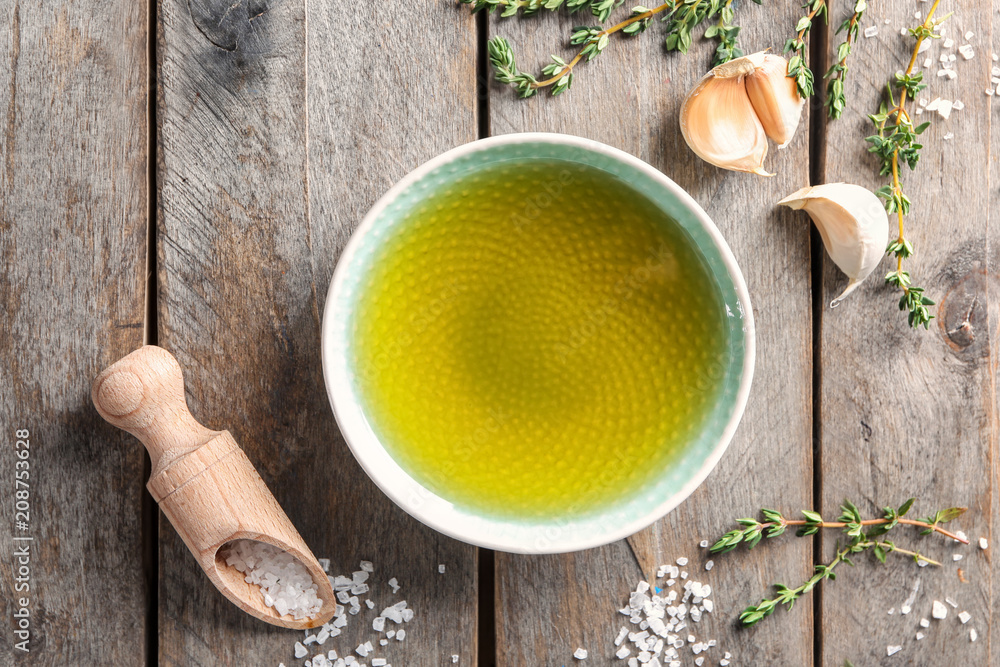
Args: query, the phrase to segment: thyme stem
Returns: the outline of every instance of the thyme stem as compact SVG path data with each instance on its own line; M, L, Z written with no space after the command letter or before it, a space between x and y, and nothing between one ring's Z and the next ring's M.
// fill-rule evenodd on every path
M835 568L842 562L853 566L851 555L870 550L881 563L885 564L887 554L895 552L911 557L918 565L942 566L940 562L926 557L916 551L899 547L884 536L900 524L922 527L922 535L936 532L948 538L967 544L968 540L941 528L940 524L956 519L967 510L963 506L941 510L924 519L905 519L914 502L911 497L898 508L884 507L882 518L862 519L858 508L848 500L841 507L841 515L837 521L825 521L819 513L809 510L802 510L803 519L787 519L775 510L763 509L764 522L749 518L737 519L740 528L729 531L710 548L711 553L730 552L742 543L751 549L765 537L772 538L782 535L789 526L798 527L797 536L812 535L824 528L842 528L848 540L843 546L839 546L832 561L815 565L813 575L797 588L790 588L780 583L773 585L776 593L773 598L764 598L758 604L747 607L739 617L744 624L751 625L772 614L778 606L784 605L790 610L798 598L808 593L822 580L836 580Z
M649 18L674 6L677 0L671 0L656 7L634 15L623 21L613 26L596 32L594 36L590 37L574 58L567 63L556 75L542 81L532 82L531 87L535 89L547 87L555 84L564 76L568 75L584 56L588 45L598 43L602 37L606 37L622 30L632 24Z
M909 123L909 116L905 110L908 90L904 87L900 93L900 100L895 110L896 126L900 125L905 120ZM917 39L904 75L909 76L912 72L918 56L920 47L926 36L921 33ZM893 186L896 193L902 195L902 189L900 184L898 163L899 159L899 148L893 151ZM934 0L932 5L923 24L924 28L931 27L933 16L941 0ZM900 207L897 212L899 231L898 240L901 244L904 240L904 214ZM903 258L901 254L897 258L897 271L901 271ZM904 287L904 292L908 292L910 288Z
M807 520L786 520L782 522L761 522L761 526L765 529L776 526L782 525L795 527L808 525L816 525L822 528L845 528L849 523L840 521L834 522L823 521L816 524L812 524ZM928 528L946 537L965 544L969 544L969 540L936 525L929 526L925 521L902 518L897 518L898 523L924 528ZM884 525L891 522L885 518L861 520L859 525L866 526Z
M854 10L850 18L838 28L837 33L846 32L845 41L838 46L836 62L828 70L824 77L828 79L827 86L827 98L824 104L827 106L830 118L836 119L841 116L846 104L844 92L844 83L848 69L847 60L857 39L861 19L867 8L867 0L855 0Z
M885 282L901 290L902 296L899 301L899 309L908 311L908 322L911 327L928 326L933 317L927 308L935 303L925 295L923 288L913 285L909 273L903 270L903 261L913 255L913 247L905 235L904 219L909 213L911 202L901 187L900 162L904 162L912 171L918 162L920 145L916 139L930 124L926 122L914 128L905 104L925 87L922 72L913 73L923 40L940 38L933 32L948 16L935 20L934 15L941 1L934 0L923 22L909 31L916 39L906 70L895 75L894 82L887 87L891 110L883 101L878 114L868 115L877 128L877 134L866 138L872 145L869 151L877 154L882 162L880 173L891 177L891 184L881 188L875 193L884 199L887 212L897 214L898 235L888 245L886 253L896 257L896 269L885 275ZM894 100L892 92L893 84L900 89L899 103Z

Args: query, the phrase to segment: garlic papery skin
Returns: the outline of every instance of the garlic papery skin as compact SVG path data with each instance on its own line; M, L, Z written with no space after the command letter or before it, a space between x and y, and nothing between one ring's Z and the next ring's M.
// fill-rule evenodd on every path
M751 73L746 76L746 85L748 94L757 116L767 135L778 144L778 149L783 148L791 141L799 124L805 100L799 94L795 80L787 76L788 72L788 63L783 57L771 54L764 54L761 64Z
M833 262L849 277L849 283L842 293L831 302L831 307L835 307L856 288L875 268L882 258L888 245L889 227L888 215L881 201L875 194L861 186L843 183L833 183L803 188L777 203L797 210L805 210L819 229L825 247Z
M706 74L684 100L680 112L680 125L683 136L689 147L702 159L721 168L771 176L762 166L768 150L766 134L747 93L745 80L763 61L763 53L732 60L716 67Z

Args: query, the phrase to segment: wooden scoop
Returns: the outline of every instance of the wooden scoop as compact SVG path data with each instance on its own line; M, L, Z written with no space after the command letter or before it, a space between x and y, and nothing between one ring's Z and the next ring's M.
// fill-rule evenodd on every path
M146 345L116 362L97 377L92 388L92 399L102 418L139 438L146 447L152 460L152 473L146 486L217 589L245 612L274 625L297 629L317 627L331 618L337 605L330 580L229 431L212 431L199 424L190 413L186 403L181 369L176 359L164 349ZM258 585L245 583L244 574L225 563L218 553L227 542L242 539L263 541L287 552L305 566L316 583L323 606L315 618L297 620L266 605Z

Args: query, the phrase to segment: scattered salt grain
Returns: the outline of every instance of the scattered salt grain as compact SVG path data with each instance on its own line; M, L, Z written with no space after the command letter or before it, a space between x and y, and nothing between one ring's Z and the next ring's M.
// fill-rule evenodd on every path
M454 653L451 657L452 663L455 664L459 662L459 655Z
M923 63L923 68L927 68L931 67L933 62L931 58L926 58Z
M917 562L918 567L926 567L928 564L927 560L919 559Z
M958 606L958 602L949 597L945 597L945 602L953 608L957 608Z
M955 43L953 39L949 38L944 40L942 47L948 49L953 48Z
M894 615L896 610L894 609L896 608L890 608L887 613L889 614L887 615Z
M932 606L932 617L939 620L947 618L948 610L942 602L934 600Z
M584 660L589 656L588 651L582 648L578 648L573 654L573 657L579 660ZM453 662L457 662L457 660L453 660ZM456 658L458 656L453 656Z
M911 609L912 608L908 605L904 604L901 608L900 611L901 615L906 615L910 613Z
M930 624L929 620L925 618L922 618L919 623L919 625L923 628L928 628Z
M894 646L891 645L887 647L887 656L892 656L901 651L902 647L898 645Z
M866 38L870 38L874 37L878 34L878 30L877 26L870 26L864 29L864 35Z
M915 636L918 641L923 639L925 636L926 635L922 632L920 632L918 631Z
M677 565L682 567L687 565L689 561L688 562L688 558L684 557L681 557L676 560Z
M982 550L986 550L988 547L988 542L987 538L983 537L982 536L979 540L979 545Z
M623 660L630 655L630 650L627 646L623 646L614 654L621 660Z
M964 541L968 541L968 537L963 531L959 530L960 531L956 531L955 536L959 539L954 540L960 542Z
M970 630L970 641L974 642L978 639L978 634L974 627L973 629Z
M323 571L328 573L330 565L330 560L326 558L319 558L318 561Z
M967 44L962 46L958 49L960 54L962 55L965 60L970 60L975 57L975 53L974 49L971 45Z
M702 540L698 545L702 548L707 548L709 545L709 541L707 540Z
M964 558L962 554L953 554L953 561L958 562L956 561L960 561Z
M438 567L438 573L443 574L444 574L446 570L446 566L443 564L439 564Z
M956 110L962 110L966 107L965 106L963 102L959 100L955 100L953 103L953 109ZM955 560L959 560L962 558L957 558L959 559L955 559Z
M714 561L710 560L708 560L705 564L705 569L706 571L710 571L714 566Z
M304 657L308 654L308 650L305 647L301 642L296 642L294 649L294 654L297 659L300 659Z
M971 619L971 615L966 611L964 611L959 614L958 618L963 625L967 623Z
M398 641L404 641L406 636L406 632L405 629L400 629L400 630L396 632L395 639Z
M392 590L394 594L398 592L400 588L397 580L394 576L393 578L389 579L388 583Z
M974 37L974 33L973 31L969 31L965 33L964 37L967 41L972 39L973 35Z

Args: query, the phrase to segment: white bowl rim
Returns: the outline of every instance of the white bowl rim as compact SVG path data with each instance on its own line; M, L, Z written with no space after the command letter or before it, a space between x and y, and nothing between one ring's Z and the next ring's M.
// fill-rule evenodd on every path
M321 326L321 354L325 386L340 431L356 459L369 477L394 503L419 521L445 535L476 546L512 553L532 554L567 553L604 545L632 535L662 518L688 498L715 468L731 442L746 408L755 367L756 337L753 312L745 279L727 242L706 212L687 192L655 167L633 155L595 140L559 133L527 132L492 136L457 146L423 163L398 181L373 205L352 234L337 262L326 298ZM351 258L382 212L399 194L434 170L470 153L498 146L523 143L550 143L582 148L614 159L643 173L665 189L690 211L713 242L728 272L738 299L745 334L743 368L733 410L718 440L693 476L677 491L635 519L603 533L585 535L573 534L570 539L560 538L547 547L530 546L530 540L498 538L479 532L472 534L445 520L440 513L451 507L451 518L455 520L457 514L495 526L508 525L503 520L466 513L428 489L399 466L395 465L436 507L426 510L407 504L403 491L388 482L375 462L370 440L384 452L384 448L372 432L355 432L355 422L346 418L344 407L352 403L357 408L357 400L347 378L333 377L330 360L335 351L332 333L335 297L340 290ZM538 529L548 528L553 524L539 524Z

